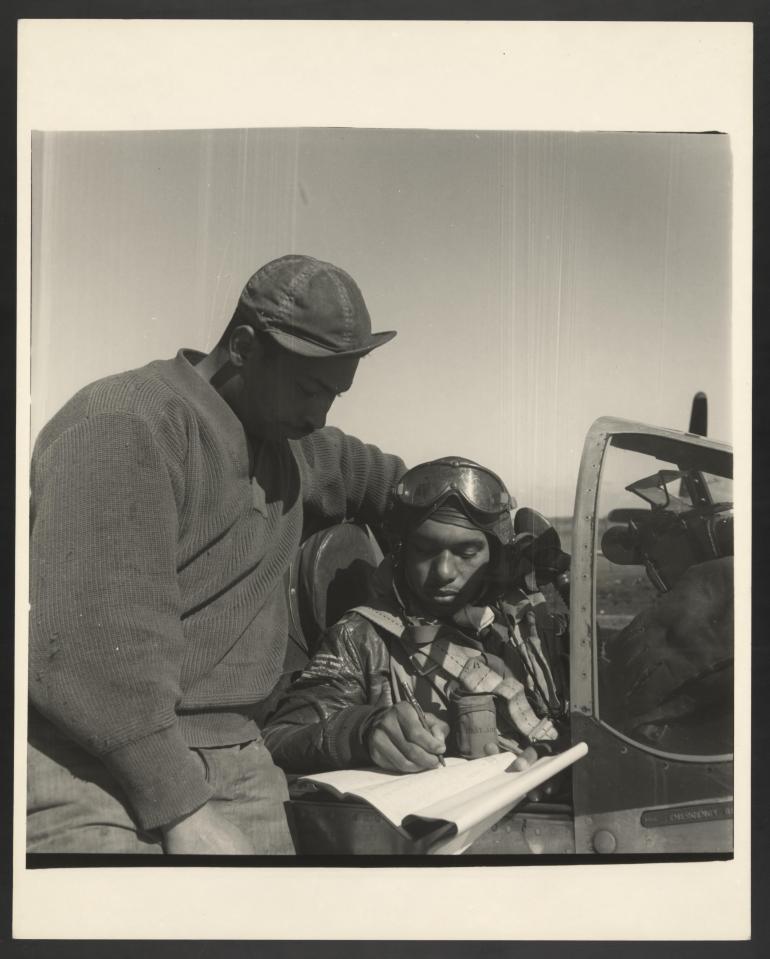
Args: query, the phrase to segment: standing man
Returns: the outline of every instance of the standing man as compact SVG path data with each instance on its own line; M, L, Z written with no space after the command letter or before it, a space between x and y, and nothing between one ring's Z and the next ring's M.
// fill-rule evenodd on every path
M292 853L293 849L284 814L285 778L271 761L253 717L254 707L270 693L280 674L288 629L283 577L304 533L352 517L377 524L385 508L388 491L404 467L400 460L324 424L334 398L351 387L360 357L393 338L395 332L372 333L368 311L356 283L342 269L306 256L290 255L273 261L253 274L218 345L207 355L181 349L176 357L95 382L77 393L42 430L32 460L30 686L27 843L29 852Z

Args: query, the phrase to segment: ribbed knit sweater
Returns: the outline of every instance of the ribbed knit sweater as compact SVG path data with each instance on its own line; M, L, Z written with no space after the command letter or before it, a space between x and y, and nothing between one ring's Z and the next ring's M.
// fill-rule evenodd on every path
M33 705L66 734L104 762L123 787L142 827L157 828L201 807L212 793L189 746L215 746L250 741L258 732L250 710L270 693L280 673L287 635L287 612L282 578L300 542L303 524L326 525L352 517L376 522L385 508L389 488L403 469L403 462L330 427L301 440L261 444L251 476L245 429L222 397L193 368L200 355L182 350L175 358L101 380L78 392L39 434L32 461L30 696Z

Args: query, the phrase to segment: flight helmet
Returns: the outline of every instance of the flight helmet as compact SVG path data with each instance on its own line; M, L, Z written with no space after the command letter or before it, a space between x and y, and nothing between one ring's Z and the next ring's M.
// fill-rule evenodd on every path
M461 512L479 529L493 538L502 548L510 545L514 537L511 514L517 504L499 477L492 471L471 460L452 455L424 463L406 471L393 487L384 522L384 531L392 550L399 550L410 531L428 519L443 506L450 505Z

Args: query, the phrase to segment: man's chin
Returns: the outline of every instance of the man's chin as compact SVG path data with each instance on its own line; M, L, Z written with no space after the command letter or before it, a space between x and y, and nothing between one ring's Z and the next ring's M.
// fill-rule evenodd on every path
M461 597L457 594L437 595L427 596L422 598L422 604L428 613L439 618L444 618L451 617L463 604Z

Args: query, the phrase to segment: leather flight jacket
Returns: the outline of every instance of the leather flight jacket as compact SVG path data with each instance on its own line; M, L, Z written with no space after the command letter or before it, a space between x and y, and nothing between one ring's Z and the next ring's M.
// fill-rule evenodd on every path
M365 607L350 611L324 634L317 652L288 689L262 732L276 763L289 773L304 773L371 764L365 737L373 721L387 708L402 700L404 680L423 709L450 723L449 701L459 679L429 656L413 656L400 637L364 615ZM462 647L474 651L478 661L525 691L527 706L536 721L529 726L529 734L540 724L541 730L554 729L554 735L545 734L539 744L556 752L566 744L567 691L563 655L566 644L566 617L552 613L540 595L521 594L489 608L493 615L484 624L462 623ZM505 696L496 696L499 734L514 748L537 743L516 723ZM538 638L539 657L530 654L512 639L511 619L519 625L518 636L530 628ZM409 626L395 600L379 598L377 609ZM543 669L536 659L544 659L551 683L535 681Z

